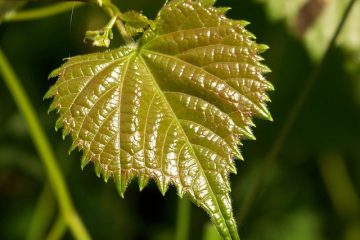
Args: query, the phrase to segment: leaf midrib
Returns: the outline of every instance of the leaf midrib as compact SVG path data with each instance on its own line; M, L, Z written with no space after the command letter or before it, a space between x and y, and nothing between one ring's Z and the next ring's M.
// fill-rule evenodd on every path
M135 52L132 52L128 55L123 57L128 61L125 64L124 69L124 73L122 74L122 78L120 79L119 92L118 106L117 108L119 116L118 117L118 133L119 146L119 150L118 155L119 153L118 159L122 158L121 157L121 148L122 150L121 143L121 131L120 133L121 127L120 129L121 123L121 108L122 92L125 79L129 66L133 59L135 55L136 56ZM122 185L121 181L122 181L121 177L119 177L121 187ZM121 164L118 166L120 167L119 171L121 172L122 166L121 168Z
M186 142L189 144L191 152L195 159L199 167L199 169L204 177L206 181L208 187L216 205L216 207L221 215L221 217L223 221L227 227L228 234L232 235L232 232L230 231L231 227L228 224L225 218L218 202L218 200L208 180L208 178L206 174L203 169L203 167L198 158L193 148L192 144L188 138L175 113L166 97L163 93L155 78L150 69L145 60L142 56L140 51L138 54L139 60L140 58L142 62L146 69L150 74L153 80L154 86L157 90L161 97L163 98L171 112L178 126L182 133L185 138Z

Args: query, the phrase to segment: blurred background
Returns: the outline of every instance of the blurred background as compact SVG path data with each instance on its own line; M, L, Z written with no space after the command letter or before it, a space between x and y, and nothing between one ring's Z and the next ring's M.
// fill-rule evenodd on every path
M302 107L275 158L266 161L305 83L319 64L329 41L350 0L246 0L218 0L216 5L233 7L226 15L235 19L244 19L252 23L246 28L257 36L257 41L269 45L270 49L264 54L265 62L273 71L266 77L274 84L276 91L270 93L272 102L268 105L274 119L273 123L256 119L254 132L257 141L245 141L241 150L246 161L237 163L238 175L231 175L233 206L242 239L259 240L322 240L331 239L360 240L360 4L359 0L355 5L336 45L330 52ZM75 151L70 155L66 154L71 144L70 137L62 141L61 132L54 131L55 113L47 114L50 102L41 100L54 79L47 80L48 74L63 63L63 58L101 50L83 43L84 31L102 28L109 19L96 5L89 4L52 17L37 20L18 22L6 22L4 17L12 11L42 7L48 4L31 2L26 4L11 0L0 0L0 46L8 58L36 108L38 114L54 149L75 205L93 239L172 239L175 231L178 198L173 187L163 197L152 181L142 192L138 191L137 181L133 181L122 200L111 180L107 183L95 176L91 163L81 171L80 164L81 153ZM0 239L42 239L58 212L55 200L50 190L44 169L32 142L26 125L1 77L0 79ZM205 212L193 205L191 211L189 239L217 239L209 223L209 218ZM126 1L116 0L116 4L123 10L136 9L153 19L165 0L146 0ZM122 45L120 38L116 35L111 47ZM62 239L72 239L71 234L67 231Z

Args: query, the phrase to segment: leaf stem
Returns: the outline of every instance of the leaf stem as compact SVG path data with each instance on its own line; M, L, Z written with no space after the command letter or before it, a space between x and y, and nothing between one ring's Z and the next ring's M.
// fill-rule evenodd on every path
M330 199L338 215L344 219L348 219L350 220L355 219L359 216L360 212L360 199L357 194L354 187L348 170L346 164L345 160L340 154L334 153L328 153L321 157L321 158L318 162L320 172L327 191Z
M312 87L316 81L319 77L322 70L335 43L343 27L356 0L351 0L346 8L342 17L332 37L320 62L317 67L313 70L310 76L305 83L298 96L286 120L269 151L261 165L258 171L259 171L256 178L251 186L248 194L246 195L241 208L239 212L238 220L238 224L241 224L244 220L253 203L258 191L262 186L264 177L265 177L267 172L266 170L275 160L283 145L285 140L294 124L307 98Z
M28 124L30 135L40 156L48 176L50 185L58 202L61 211L73 235L77 239L85 239L83 240L91 239L84 225L74 207L68 190L58 165L51 147L33 107L31 103L15 73L8 62L0 47L0 73L2 76L20 111Z
M30 20L34 20L51 16L71 10L73 8L78 7L83 5L83 3L79 2L59 2L61 3L57 3L47 6L41 7L34 9L25 10L8 14L6 14L3 20L5 22L26 21Z
M189 200L187 199L178 198L177 219L176 225L175 240L187 240L189 235L190 216L191 210L191 205Z

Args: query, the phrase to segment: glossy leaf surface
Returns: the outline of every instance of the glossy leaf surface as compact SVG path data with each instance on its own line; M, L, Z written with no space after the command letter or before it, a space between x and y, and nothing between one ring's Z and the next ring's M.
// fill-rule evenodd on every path
M164 195L170 183L175 185L180 196L186 195L207 212L220 233L226 239L239 239L235 221L233 217L230 195L229 172L237 173L233 158L242 158L238 149L240 139L254 139L250 129L253 124L251 119L254 115L271 121L271 117L265 105L267 100L266 91L274 88L262 75L270 70L259 62L263 59L257 55L268 47L253 42L253 35L244 29L245 22L232 20L225 17L223 8L219 9L212 6L213 1L173 0L163 7L154 22L156 27L147 29L137 43L109 51L70 58L66 63L49 76L53 77L58 76L58 80L45 97L52 97L54 101L49 110L57 109L60 116L55 127L63 127L64 135L71 134L74 144L72 149L77 147L83 151L82 167L86 165L89 161L93 162L98 176L102 175L106 181L112 176L122 197L129 182L134 178L138 178L140 189L146 186L150 178L154 179Z

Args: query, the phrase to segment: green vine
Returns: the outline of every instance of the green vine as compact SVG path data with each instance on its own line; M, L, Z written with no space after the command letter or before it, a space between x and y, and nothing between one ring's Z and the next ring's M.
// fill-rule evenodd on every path
M10 12L9 14L5 14L4 18L2 20L5 22L9 22L26 21L39 19L53 16L73 9L79 7L83 5L83 3L79 2L61 2L59 3L54 3L54 4L34 9L24 10L17 12Z
M190 219L191 211L191 205L189 200L185 199L178 199L177 208L178 206L177 213L176 229L175 234L175 240L185 240L189 239L189 230L191 218Z
M67 224L76 239L91 239L83 223L74 207L63 177L56 160L55 156L40 122L34 108L31 104L29 99L26 94L26 93L4 54L0 48L0 72L4 79L5 83L13 97L29 128L30 135L40 156L46 171L53 192L57 200L58 204Z
M48 184L45 184L41 193L39 197L31 219L29 229L26 238L28 240L39 239L43 239L48 228L51 222L52 218L55 213L56 207L56 203L50 188Z

